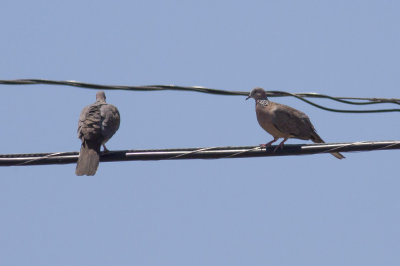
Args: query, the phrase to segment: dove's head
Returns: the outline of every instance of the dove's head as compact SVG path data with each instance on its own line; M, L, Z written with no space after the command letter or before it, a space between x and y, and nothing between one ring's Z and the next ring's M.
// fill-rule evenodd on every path
M267 99L267 95L263 88L258 87L256 88L255 88L251 91L249 95L246 99L246 100L252 98L256 100L258 100Z
M106 101L106 97L104 91L98 91L96 94L96 101L99 102L104 102Z

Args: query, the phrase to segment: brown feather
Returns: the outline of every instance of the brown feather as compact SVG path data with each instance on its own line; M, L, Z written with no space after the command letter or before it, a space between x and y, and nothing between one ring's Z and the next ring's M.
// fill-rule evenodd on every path
M81 146L81 147L77 164L76 169L76 175L80 176L85 175L91 176L95 175L96 172L99 165L100 150L101 144L97 142L92 142L84 141Z
M311 138L310 139L315 143L325 143L319 135L315 132L311 135ZM331 152L332 155L339 159L343 159L346 157L341 154L342 153L336 152Z

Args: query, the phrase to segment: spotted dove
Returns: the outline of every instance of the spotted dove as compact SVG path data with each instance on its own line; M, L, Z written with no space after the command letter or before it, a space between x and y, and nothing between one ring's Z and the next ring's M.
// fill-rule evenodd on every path
M76 176L86 175L91 176L96 173L99 164L100 150L102 144L105 151L108 151L105 144L114 134L118 130L120 123L120 115L118 109L113 105L106 103L106 97L104 91L98 91L96 94L96 103L86 106L81 112L78 124L78 137L82 142L76 169Z
M276 141L280 138L284 140L274 149L282 148L285 142L289 138L295 138L305 140L311 140L315 143L325 143L317 133L308 116L302 112L291 107L281 104L269 101L264 90L261 88L254 88L246 99L252 98L255 99L256 105L256 113L258 122L262 128L272 135L274 139L266 144L260 145L266 148ZM332 152L331 154L339 159L346 158L338 152Z

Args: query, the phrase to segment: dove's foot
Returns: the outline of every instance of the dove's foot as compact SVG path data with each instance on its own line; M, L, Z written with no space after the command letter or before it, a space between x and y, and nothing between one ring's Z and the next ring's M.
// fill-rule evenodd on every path
M269 147L273 144L272 143L276 142L279 138L274 138L273 140L265 144L260 144L260 148L263 149L265 148L266 151L268 148Z
M103 145L104 153L110 152L109 151L103 143L102 147Z
M275 153L278 149L283 149L284 144L287 140L289 138L284 138L284 139L279 145L278 144L274 150Z

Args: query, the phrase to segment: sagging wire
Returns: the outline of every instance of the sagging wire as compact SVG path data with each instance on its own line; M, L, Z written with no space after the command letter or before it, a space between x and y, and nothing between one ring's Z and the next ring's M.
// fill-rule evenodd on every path
M41 79L19 79L15 80L0 80L0 84L7 85L31 85L35 84L56 85L72 86L91 89L141 91L161 91L165 90L186 91L191 91L219 95L226 95L247 96L250 92L240 91L235 91L215 89L198 86L187 86L165 85L128 86L122 85L107 85L87 83L70 80L71 81L61 81ZM394 98L373 98L351 97L337 97L316 93L292 93L281 91L267 91L267 97L279 97L292 96L313 106L327 111L345 113L371 113L394 112L400 112L400 109L395 108L379 109L356 110L336 109L322 106L304 98L323 98L346 104L355 105L360 105L383 104L383 103L400 105L400 99Z

